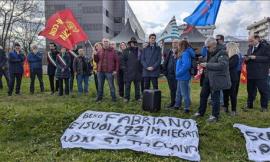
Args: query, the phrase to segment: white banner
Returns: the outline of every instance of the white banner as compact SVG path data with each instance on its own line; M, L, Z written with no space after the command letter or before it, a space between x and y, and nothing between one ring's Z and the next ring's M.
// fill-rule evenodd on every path
M199 137L196 120L188 119L183 119L171 117L156 117L136 115L108 112L87 111L80 115L78 119L71 123L61 138L62 148L74 148L97 149L128 149L145 152L157 155L166 156L175 156L192 161L200 161L200 157L198 147L199 141Z
M249 160L256 161L270 161L270 128L260 128L250 127L245 125L239 124L234 124L233 127L238 128L239 128L244 135L246 142L246 147L248 154Z

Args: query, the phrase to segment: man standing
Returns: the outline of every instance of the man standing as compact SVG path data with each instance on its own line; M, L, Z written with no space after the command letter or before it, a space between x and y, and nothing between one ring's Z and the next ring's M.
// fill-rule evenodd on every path
M5 52L2 47L1 45L0 47L0 89L3 89L2 76L4 75L5 78L7 83L7 88L9 84L9 76L7 62L7 57Z
M117 54L116 54L114 49L110 47L110 43L108 39L104 38L103 39L102 41L103 45L103 50L96 52L95 51L93 52L94 56L94 59L97 64L98 87L98 94L96 100L97 102L102 100L103 96L103 92L105 79L107 79L110 89L110 91L113 103L114 102L116 102L116 98L114 82L114 76L116 76L119 69L119 62Z
M70 68L70 72L71 76L70 74L69 85L70 91L72 94L73 90L74 78L75 74L74 76L73 63L74 59L78 57L78 53L77 44L74 48L74 50L69 50L69 52L68 52L70 56L71 61Z
M58 79L57 81L55 77L56 67L56 57L59 52L58 52L56 48L56 44L52 42L49 45L50 51L49 51L47 56L48 62L47 71L49 78L51 93L51 94L55 94L53 93L58 90L58 85L59 87L58 81Z
M34 94L35 80L36 75L38 79L40 84L40 91L43 92L44 92L44 85L42 77L43 73L42 72L42 55L38 50L37 46L35 45L32 46L32 51L27 57L28 61L30 65L30 76L31 80L30 87L30 93L33 94Z
M264 44L259 42L258 39L256 39L254 35L250 35L248 41L249 41L250 49L249 47L246 57L245 55L245 60L247 67L247 87L248 95L247 106L245 110L248 108L250 109L253 108L254 95L254 91L258 88L258 90L261 96L261 110L262 112L267 111L268 105L268 89L265 87L268 87L268 79L267 81L269 68L270 54L269 47Z
M18 96L20 93L21 83L22 77L24 70L23 65L25 58L24 54L22 53L20 44L16 43L15 43L14 47L14 51L10 52L8 57L9 67L10 78L9 87L8 95L11 96L14 89L15 80L16 78L16 92L15 92Z
M135 100L140 101L141 101L140 96L140 86L142 75L142 67L140 61L140 57L141 51L137 46L137 42L136 38L132 37L130 41L128 43L129 47L125 50L124 49L123 58L123 68L124 72L125 88L125 100L123 101L128 102L130 99L130 91L132 81L134 83L135 93Z
M149 42L147 46L143 49L141 59L141 63L143 67L144 88L145 89L150 89L150 80L152 83L152 85L154 89L158 89L158 78L160 74L161 55L161 49L156 43L156 35L154 34L150 34L149 38Z
M172 42L172 49L169 50L166 55L164 60L163 67L163 72L167 79L170 91L171 102L170 103L167 107L168 108L173 108L175 104L176 92L177 86L177 82L175 74L176 65L177 57L177 51L179 40L175 39Z
M224 89L228 89L232 86L231 85L229 70L229 60L227 52L225 50L218 48L217 43L217 42L212 36L205 41L205 45L208 51L207 58L207 63L202 63L199 65L205 68L204 73L205 78L204 78L202 87L200 95L200 101L199 112L195 113L193 117L196 118L204 115L206 111L207 105L207 100L210 94L211 94L212 100L212 114L207 121L210 122L215 122L217 121L219 117L220 107L220 91Z
M76 76L77 80L78 91L78 95L81 95L83 92L87 95L89 91L88 92L89 78L90 74L91 76L92 71L92 67L89 59L85 57L85 53L83 48L79 48L78 51L79 54L78 57L75 58L73 64L74 75Z

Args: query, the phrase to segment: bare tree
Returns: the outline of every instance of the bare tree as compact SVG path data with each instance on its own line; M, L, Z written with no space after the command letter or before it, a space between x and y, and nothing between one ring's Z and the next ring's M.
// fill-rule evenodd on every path
M41 41L43 41L43 39L39 39L38 37L38 33L40 32L44 25L45 20L44 19L44 13L41 7L38 6L42 5L40 3L40 1L34 1L36 2L32 5L36 7L34 7L30 9L31 12L25 16L22 17L22 19L14 23L11 34L14 40L13 41L19 42L22 46L25 52L25 53L29 53L31 45L34 43L37 44L41 44Z
M35 0L1 0L0 3L0 45L2 45L4 49L5 48L7 44L7 41L11 34L11 29L12 29L14 24L19 21L23 19L24 17L28 17L31 13L35 7Z

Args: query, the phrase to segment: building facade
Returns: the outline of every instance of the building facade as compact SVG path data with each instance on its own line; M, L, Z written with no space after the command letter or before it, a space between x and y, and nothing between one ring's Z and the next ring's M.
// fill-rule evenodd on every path
M267 17L257 22L255 22L247 27L247 31L248 30L250 35L253 34L259 35L262 39L266 39L266 40L270 41L270 17Z
M215 28L216 29L215 25L210 25L212 26L196 26L196 29L202 34L204 35L202 36L208 37L213 36L214 32ZM179 30L180 36L187 27L187 24L183 24L179 26Z
M110 39L119 34L124 26L128 18L132 26L133 30L137 32L140 37L144 40L145 34L141 26L132 10L128 4L127 0L116 0L112 1L104 0L51 0L45 0L45 16L46 20L53 14L58 11L67 8L69 8L73 10L74 15L81 26L88 35L92 43L96 42L101 41L101 39L105 37Z

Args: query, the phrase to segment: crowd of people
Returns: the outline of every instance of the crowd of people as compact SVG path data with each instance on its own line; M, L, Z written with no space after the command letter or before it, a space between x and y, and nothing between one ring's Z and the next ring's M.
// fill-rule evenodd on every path
M88 94L89 84L89 77L94 74L94 81L97 93L96 102L101 102L103 98L104 84L106 79L109 86L112 102L117 101L115 83L115 79L117 82L118 96L124 99L124 102L129 102L130 98L131 84L134 83L135 101L141 101L143 89L150 89L151 85L153 89L159 89L158 82L158 78L162 72L166 77L170 93L170 102L167 107L170 109L179 109L183 107L184 113L190 113L191 99L191 91L190 84L197 66L203 67L203 71L200 77L201 92L200 93L200 102L198 110L193 116L195 118L201 117L205 114L208 102L212 104L212 115L208 118L207 122L214 122L218 121L221 107L233 116L237 115L237 98L242 64L246 62L247 70L247 103L244 111L253 108L253 103L256 97L258 91L261 97L261 112L267 111L269 94L269 78L270 47L266 41L262 40L256 35L251 35L248 40L249 44L249 48L246 55L241 55L238 42L230 42L224 43L224 35L217 35L216 38L210 37L206 39L204 47L199 50L195 50L187 40L182 40L174 39L171 45L171 49L164 50L156 43L156 34L150 34L148 43L143 45L143 48L140 48L136 38L132 37L129 42L121 42L118 50L115 42L105 38L95 44L93 48L91 57L86 56L84 48L78 46L73 50L68 50L62 46L59 51L55 43L50 43L47 55L47 72L49 81L50 89L52 95L58 91L58 96L69 95L73 90L74 80L76 77L78 90L78 95ZM31 51L28 55L24 55L19 44L15 43L12 51L7 54L0 46L0 78L1 76L0 88L3 89L2 76L6 79L8 87L8 96L12 95L15 87L15 94L20 95L21 82L24 71L23 63L26 58L30 66L30 93L34 95L35 89L35 78L37 77L40 84L40 91L44 93L43 70L43 56L36 45L32 46ZM231 111L228 109L231 104Z

